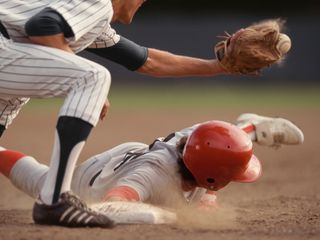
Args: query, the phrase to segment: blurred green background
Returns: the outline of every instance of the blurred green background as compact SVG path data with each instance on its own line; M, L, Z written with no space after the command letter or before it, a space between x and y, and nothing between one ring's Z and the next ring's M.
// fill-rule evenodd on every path
M308 87L302 88L290 87L286 88L282 87L277 88L271 86L246 88L237 86L221 86L217 87L210 85L193 87L189 86L162 86L130 87L126 86L111 88L109 99L113 110L125 111L126 110L141 110L146 109L147 111L169 109L173 110L180 109L196 109L201 110L210 109L212 112L213 109L222 110L220 109L247 111L247 108L261 108L261 111L273 109L278 111L282 109L287 110L297 110L301 109L308 110L319 109L320 98L319 89ZM54 109L61 105L63 100L59 99L54 100L50 99L45 100L33 99L30 104L26 105L26 109L31 111L40 109L47 110Z

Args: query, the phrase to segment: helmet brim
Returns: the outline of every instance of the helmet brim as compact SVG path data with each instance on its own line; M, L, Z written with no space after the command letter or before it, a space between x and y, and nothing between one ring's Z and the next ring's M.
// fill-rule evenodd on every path
M236 177L233 181L237 182L241 182L248 183L256 181L261 175L262 171L262 168L261 163L258 158L254 155L253 154L248 164L248 168L240 175Z

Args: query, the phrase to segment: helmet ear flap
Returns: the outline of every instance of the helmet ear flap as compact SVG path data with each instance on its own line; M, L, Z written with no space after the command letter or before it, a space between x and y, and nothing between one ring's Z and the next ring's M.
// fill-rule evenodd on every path
M213 184L215 181L215 179L213 178L207 178L207 182L211 184Z
M213 178L207 178L207 182L210 184L216 183L214 182L217 181Z
M185 136L181 138L178 142L176 148L177 146L177 151L180 158L183 159L183 157L187 143L188 140L190 136Z

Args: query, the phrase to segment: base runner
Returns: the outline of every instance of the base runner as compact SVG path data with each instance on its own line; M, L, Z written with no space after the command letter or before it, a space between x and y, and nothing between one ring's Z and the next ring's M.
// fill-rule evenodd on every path
M237 120L237 125L221 121L210 121L194 125L171 134L164 138L159 138L149 145L137 142L130 142L121 144L100 154L91 157L76 168L72 181L72 190L88 203L93 204L111 201L135 201L149 203L160 206L173 207L178 202L197 205L201 208L217 208L216 197L216 192L231 182L254 182L261 176L261 163L253 153L252 141L265 146L279 147L283 145L294 145L303 143L304 136L301 130L291 122L282 118L273 118L265 117L254 114L241 114ZM0 153L0 171L11 180L14 185L30 196L36 198L44 183L48 173L48 166L39 163L33 157L14 151L2 149ZM71 211L64 216L66 221L82 218L75 212Z

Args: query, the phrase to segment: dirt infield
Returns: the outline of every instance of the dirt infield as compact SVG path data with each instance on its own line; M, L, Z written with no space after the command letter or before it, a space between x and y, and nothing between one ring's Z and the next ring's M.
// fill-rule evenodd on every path
M112 230L92 229L70 229L59 227L48 227L33 225L31 217L31 211L33 200L16 190L6 178L0 176L1 189L0 208L0 239L10 240L19 239L66 239L70 240L77 239L120 239L165 239L204 240L225 239L320 239L320 196L319 177L320 163L319 159L320 149L319 135L320 109L300 110L282 109L259 111L259 109L247 109L261 114L281 116L291 119L303 129L305 134L305 142L302 146L294 147L287 146L277 150L256 146L254 151L263 163L263 176L255 184L246 184L232 183L218 194L219 203L222 209L217 212L208 214L195 213L191 211L182 213L183 219L178 224L169 226L128 225L118 226ZM202 110L190 112L186 110L166 110L148 112L136 110L132 111L111 111L107 120L99 125L92 133L81 157L81 162L91 155L125 141L141 141L149 143L157 136L165 135L173 131L195 123L211 119L232 121L242 112L235 110L212 110L206 112ZM34 110L29 110L20 115L12 127L1 140L1 145L26 152L47 164L53 140L53 132L57 113L56 109L49 113L39 113Z

